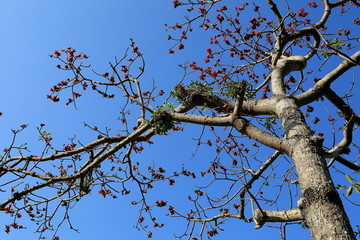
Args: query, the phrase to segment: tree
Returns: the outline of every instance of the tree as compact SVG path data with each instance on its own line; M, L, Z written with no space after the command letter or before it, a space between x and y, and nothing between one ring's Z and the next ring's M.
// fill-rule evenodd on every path
M51 134L42 123L39 127L39 140L44 143L44 151L37 156L24 154L27 148L14 142L3 152L0 173L12 195L1 202L1 209L15 218L14 222L6 226L6 232L13 228L22 228L17 222L23 212L39 224L38 230L42 235L46 230L54 228L51 223L56 213L63 209L66 217L74 203L94 190L105 197L130 194L127 184L134 181L142 197L131 204L140 206L140 214L137 226L145 230L150 238L152 234L147 225L151 224L154 228L163 226L153 216L154 209L166 207L171 215L181 217L190 224L183 237L194 239L215 236L225 221L234 218L249 222L254 221L257 229L269 222L300 222L310 230L313 239L355 239L355 235L343 206L338 190L345 187L335 185L329 167L335 163L345 165L351 172L359 170L359 165L342 157L358 147L352 136L359 122L359 117L350 105L351 93L332 87L360 64L359 37L354 35L360 24L360 19L352 14L360 7L357 1L311 2L303 6L292 4L282 7L273 1L269 0L261 6L245 3L238 6L224 0L184 2L173 0L174 8L185 7L189 13L184 22L167 27L169 31L180 30L180 36L168 35L175 45L168 52L173 55L186 48L197 23L210 37L210 44L203 63L193 61L182 65L185 74L166 100L160 105L164 92L155 88L144 89L141 84L141 77L145 70L145 60L135 41L131 40L129 49L121 59L115 59L108 72L91 75L87 61L88 56L70 47L56 51L50 56L59 61L58 68L69 73L71 77L58 83L51 88L48 98L57 103L63 95L70 91L70 98L64 103L77 107L76 102L82 95L81 91L91 89L105 98L123 98L121 114L119 118L123 125L122 134L114 135L107 129L85 125L98 133L98 139L85 144L72 139L61 148L54 146ZM144 166L141 162L134 160L134 155L142 153L155 135L166 135L173 131L181 131L189 123L205 127L198 139L198 146L207 145L215 148L216 156L200 174L185 169L169 174L165 168ZM151 203L147 201L147 193L158 183L166 181L172 186L180 176L203 178L209 181L207 188L202 187L195 190L195 197L188 197L194 209L184 214L164 199ZM262 195L274 184L279 185L278 197L283 197L282 186L288 185L291 197L293 191L300 190L297 207L285 210L271 210L266 208L267 199ZM351 17L351 29L339 29L333 26L335 10ZM324 120L321 113L325 102L331 112L338 111L338 116L328 113L329 130L317 123ZM351 195L353 190L359 192L359 184L352 175L344 174L349 182L346 195ZM267 156L271 148L275 152L265 161L259 161L259 151L265 151ZM228 188L223 193L211 189L221 183ZM284 165L285 170L275 169L275 159L283 158L278 164ZM138 120L128 114L135 109L141 111ZM14 138L27 126L23 125L19 130L13 130ZM117 182L121 185L120 191L113 187ZM339 142L338 136L341 131L343 136ZM278 202L276 196L272 203Z

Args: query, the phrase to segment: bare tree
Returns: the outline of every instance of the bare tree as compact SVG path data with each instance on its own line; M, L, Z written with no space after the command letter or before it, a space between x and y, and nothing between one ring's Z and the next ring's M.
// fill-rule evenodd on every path
M129 195L128 182L136 182L142 199L131 203L141 208L137 226L147 231L148 237L153 236L147 225L151 222L155 228L163 225L151 216L157 207L168 207L169 215L181 217L189 224L181 238L200 239L216 235L222 224L233 218L255 223L255 228L259 228L268 223L283 223L298 222L309 228L313 239L355 239L356 235L345 212L338 190L347 189L345 197L351 195L353 190L360 192L360 186L351 175L341 172L350 183L346 186L336 185L329 168L335 164L344 165L351 173L360 169L357 163L342 156L358 148L353 136L360 119L351 106L349 97L358 93L332 87L338 81L347 82L350 89L356 82L347 79L347 73L359 66L360 58L358 29L360 24L360 19L354 15L360 5L356 0L309 2L302 8L286 2L284 8L274 1L268 0L262 5L243 3L237 6L224 0L194 1L173 0L174 8L185 7L188 13L184 22L167 27L169 31L180 30L180 37L168 36L175 42L169 53L184 49L195 24L210 34L210 47L206 49L206 56L203 63L191 62L181 65L184 70L183 76L160 107L153 105L166 95L154 87L149 90L142 89L140 79L144 72L145 62L143 56L135 42L131 40L130 47L123 57L110 64L109 72L87 76L86 54L78 53L71 47L54 52L51 57L60 60L58 68L69 72L73 77L56 84L50 91L49 99L55 102L60 101L60 92L71 92L66 104L76 106L76 99L82 96L81 92L91 88L105 98L123 96L121 120L124 134L114 135L109 131L85 125L99 134L97 140L84 144L74 139L60 148L53 146L51 135L42 124L38 129L45 148L38 156L24 154L27 146L17 145L15 138L26 126L14 131L14 140L2 156L0 171L2 179L6 179L1 186L10 190L11 196L1 202L1 209L14 217L14 222L8 225L6 231L12 228L22 228L16 222L23 212L40 225L38 230L41 234L50 229L57 229L52 223L54 216L62 210L65 215L60 223L69 222L68 212L72 205L90 192L98 188L98 193L104 196ZM181 131L188 123L203 126L203 130L197 140L197 144L214 147L216 156L199 176L210 176L209 184L196 190L195 197L188 197L194 210L183 214L165 200L148 203L146 195L156 182L168 181L171 186L179 176L196 177L197 173L184 169L169 175L165 169L144 166L132 159L133 154L141 153L154 135L166 135L171 131ZM263 189L273 189L275 197L271 201L273 205L284 195L281 189L288 185L290 197L289 206L296 200L297 206L286 210L280 205L277 210L267 209L266 205L270 200L263 197ZM328 114L328 132L323 133L318 128L323 105L338 111L338 115ZM329 24L338 15L352 16L351 29L339 29ZM137 109L141 112L136 122L128 113L128 109ZM224 192L211 190L219 182L226 186ZM259 159L260 151L270 156L267 160ZM276 164L285 166L280 171L274 164L279 157L283 159ZM297 200L291 192L299 190L301 194ZM102 166L106 161L111 163L110 169ZM187 81L194 75L200 80ZM120 184L122 190L118 191L114 184Z

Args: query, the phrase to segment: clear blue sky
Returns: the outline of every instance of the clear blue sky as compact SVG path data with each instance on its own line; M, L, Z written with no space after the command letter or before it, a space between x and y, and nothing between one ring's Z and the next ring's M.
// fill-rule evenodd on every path
M32 150L31 154L37 155L41 149L36 128L39 124L44 123L59 145L70 137L76 136L85 142L97 138L94 133L83 127L83 122L102 127L109 126L115 133L119 123L116 119L120 111L119 102L106 100L90 94L78 99L78 110L65 106L64 102L54 103L45 98L50 87L68 77L65 73L56 69L57 62L47 56L55 50L71 46L90 55L89 62L97 72L106 72L110 61L116 56L121 57L129 44L129 38L134 38L144 55L146 62L146 71L141 80L146 85L155 81L157 87L168 92L181 79L182 71L176 64L203 56L205 49L204 44L209 40L197 33L192 34L191 44L187 45L182 54L169 55L168 50L174 42L168 42L164 23L172 24L180 20L185 11L174 10L170 0L105 0L101 1L89 0L67 0L59 1L37 0L5 0L0 2L0 29L1 33L0 44L0 81L2 85L0 89L0 112L5 113L0 119L0 128L1 136L0 149L8 146L11 140L11 129L16 129L22 124L30 125L19 137L18 142L27 142ZM74 227L79 229L79 233L69 230L66 223L59 232L61 239L91 240L96 239L129 239L136 240L147 239L145 232L134 229L138 216L138 208L129 204L133 200L138 200L135 188L134 194L116 199L103 198L95 192L84 198L71 213ZM156 137L154 145L138 158L158 166L167 165L171 169L179 169L184 165L195 170L204 168L214 157L214 152L202 147L197 158L189 160L196 147L192 137L198 137L193 132L200 133L200 127L182 133L175 133L165 137ZM216 239L277 239L279 235L277 230L266 228L254 231L252 223L246 224L240 221L233 220L224 226L225 230ZM195 187L190 179L178 179L180 187L175 190L167 187L162 190L160 185L149 198L153 200L164 198L181 201L183 207L188 204L186 195L193 191L188 191L187 186ZM0 224L0 239L5 240L37 239L38 235L33 234L36 226L31 223L25 223L27 230L12 231L9 235L2 231L2 226L12 221L1 213ZM158 231L154 231L154 239L172 239L173 233L180 234L185 227L185 221L171 218L164 218L167 227ZM297 225L288 227L288 239L309 239L308 232ZM5 198L8 193L0 193L1 200ZM355 221L359 222L360 217L355 217Z

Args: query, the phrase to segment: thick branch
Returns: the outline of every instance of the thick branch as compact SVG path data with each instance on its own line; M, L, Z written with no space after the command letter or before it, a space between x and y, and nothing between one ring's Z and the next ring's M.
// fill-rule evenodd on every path
M325 90L329 88L332 82L336 80L344 73L354 66L356 66L354 64L346 60L345 60L339 64L334 70L330 72L324 77L316 83L313 87L302 93L296 96L295 97L298 106L302 106L310 103L314 101L320 97L325 94ZM356 62L360 62L360 51L357 52L351 56L351 59Z
M271 0L267 0L267 4L268 3L270 7L277 19L279 24L280 24L282 29L284 29L283 18L281 15L280 11L278 9L276 4Z
M219 112L229 113L233 112L237 102L232 101L228 101L216 96L198 93L191 100L191 102L187 102L186 104L182 104L178 106L175 110L175 112L182 113L188 112L190 110L198 106L205 106L209 108L213 109ZM262 115L268 115L273 113L272 108L268 108L272 105L271 103L275 100L270 98L266 99L257 100L259 99L253 99L243 100L242 106L239 110L239 115L253 116Z
M288 34L285 29L284 24L284 20L279 11L276 4L271 0L267 0L268 3L271 9L276 17L277 18L280 30L279 34L276 37L276 41L274 49L274 53L272 57L272 62L273 66L276 66L277 62L279 59L282 53L283 48L286 44L288 42L287 39Z
M340 156L338 156L334 159L338 162L352 170L356 171L360 171L360 165L359 165L348 160Z
M298 208L293 209L280 211L277 211L261 209L256 209L254 212L254 221L256 224L255 229L261 228L266 222L288 222L304 220L304 217L303 217L299 208Z
M352 119L350 120L354 121L357 125L360 125L360 116L356 115L354 111L349 105L345 103L343 99L339 96L330 88L329 88L324 91L324 93L325 97L336 107L344 114L346 120Z
M236 97L235 108L234 106L233 114L234 116L238 116L240 111L242 108L243 103L246 89L246 81L242 81L239 85Z
M235 118L231 115L226 116L222 117L206 116L200 116L192 114L168 113L168 117L173 121L185 122L203 125L220 126L232 126L236 129L241 133L248 136L253 139L267 146L282 152L285 150L286 146L284 140L274 136L267 132L263 131L252 124L247 120L243 118Z
M303 70L306 66L306 59L302 56L292 56L290 57L282 57L277 63L272 70L271 77L272 88L273 94L283 94L285 93L284 78L286 75L293 71L299 71Z
M350 120L350 121L345 123L343 134L343 138L336 146L332 148L326 153L325 153L324 157L329 158L335 158L341 154L346 153L344 154L349 153L349 151L348 147L351 143L352 141L352 137L354 122Z

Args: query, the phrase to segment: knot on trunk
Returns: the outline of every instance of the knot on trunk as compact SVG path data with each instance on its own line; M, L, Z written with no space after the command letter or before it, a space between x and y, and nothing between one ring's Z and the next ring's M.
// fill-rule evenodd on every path
M314 143L317 147L322 148L324 140L324 138L320 136L311 136L310 138Z
M331 188L326 184L323 186L315 188L308 187L310 188L305 189L301 195L301 201L297 203L300 209L305 209L311 205L314 204L318 204L322 205L326 203L337 204L341 203L340 202L339 196L336 190Z

